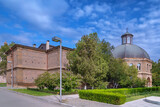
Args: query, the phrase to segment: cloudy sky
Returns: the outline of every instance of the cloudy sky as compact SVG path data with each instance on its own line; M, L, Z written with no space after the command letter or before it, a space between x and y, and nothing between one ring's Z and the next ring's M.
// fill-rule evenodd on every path
M41 43L45 43L48 39L52 45L59 45L52 42L51 39L54 36L60 36L63 40L63 46L74 48L76 43L82 36L90 33L97 32L100 38L100 39L104 39L112 44L112 45L117 46L121 44L121 35L126 32L126 28L128 28L130 33L134 34L134 44L135 44L145 49L149 54L152 60L157 61L160 57L160 0L0 0L0 46L6 41L9 43L13 41L16 43L31 46L36 43L38 47Z

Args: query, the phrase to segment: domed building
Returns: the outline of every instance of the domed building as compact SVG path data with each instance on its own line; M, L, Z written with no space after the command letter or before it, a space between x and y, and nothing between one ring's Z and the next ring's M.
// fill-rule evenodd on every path
M152 85L152 75L151 71L152 67L152 60L150 60L150 57L146 51L140 47L136 45L133 45L133 35L131 34L127 31L126 33L121 36L122 40L122 45L117 46L113 51L113 57L118 58L120 58L126 61L129 66L133 66L133 64L136 68L137 66L138 72L138 77L142 79L143 78L145 78L147 81L146 86L151 87Z

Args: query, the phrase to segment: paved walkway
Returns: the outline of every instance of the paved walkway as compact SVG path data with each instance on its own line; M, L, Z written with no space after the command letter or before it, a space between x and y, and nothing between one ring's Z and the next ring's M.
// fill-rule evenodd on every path
M63 103L65 103L74 107L160 107L160 105L155 104L151 103L145 101L145 98L129 102L126 103L122 105L115 105L104 103L93 101L86 100L82 99L79 98L78 94L74 95L65 95L61 98L63 99ZM50 96L40 97L40 98L50 101L57 101L58 103L59 99L59 96L55 95ZM160 97L155 97L151 96L153 97L146 97L149 99L156 99L160 101L159 99Z
M5 90L7 89L1 88L0 89L0 107L65 107L65 105L61 105L56 103L49 103L45 101L36 99L37 98L33 98L31 97L18 94Z
M128 102L120 106L123 107L160 107L160 105L155 104L151 103L145 101L145 98L137 100L129 102ZM150 98L149 96L148 98ZM151 95L151 97L152 97L152 96Z
M144 101L151 103L156 104L160 106L160 97L152 96L151 97L147 97Z
M0 107L67 107L65 106L74 107L160 107L160 105L151 103L145 101L145 98L129 102L126 103L122 105L115 105L103 103L81 99L79 98L78 94L74 95L64 95L62 98L63 102L61 105L59 102L59 97L58 95L44 96L37 97L29 95L18 94L11 92L7 91L7 89L1 89L0 87ZM159 101L160 97L156 97L152 96L153 97L147 97L147 99L158 101Z

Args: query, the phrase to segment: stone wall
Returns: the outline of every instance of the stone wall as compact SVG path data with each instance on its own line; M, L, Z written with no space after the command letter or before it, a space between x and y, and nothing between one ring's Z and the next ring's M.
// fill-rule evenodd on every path
M148 78L149 82L149 87L153 86L152 85L152 75L151 71L152 67L152 61L148 59L144 58L125 58L124 60L126 61L129 66L131 63L137 68L137 65L140 64L141 64L141 70L138 70L138 77L142 79L143 79L143 78L147 80Z
M59 72L60 64L59 59L59 48L55 48L55 49L49 52L41 51L36 50L27 48L17 47L12 52L7 55L7 60L9 61L13 61L13 75L14 87L33 87L35 86L34 81L39 75L47 71L51 72L49 73ZM66 68L68 61L66 57L68 50L64 49L62 51L62 68L63 70L66 69ZM7 85L10 86L11 84L11 63L7 63L7 73L6 78L7 76Z

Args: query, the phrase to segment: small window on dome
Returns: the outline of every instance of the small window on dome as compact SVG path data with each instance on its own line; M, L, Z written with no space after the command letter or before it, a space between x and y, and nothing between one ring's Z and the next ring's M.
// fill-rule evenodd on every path
M127 43L130 43L130 37L127 37Z
M126 37L123 37L123 42L125 45L126 41Z

